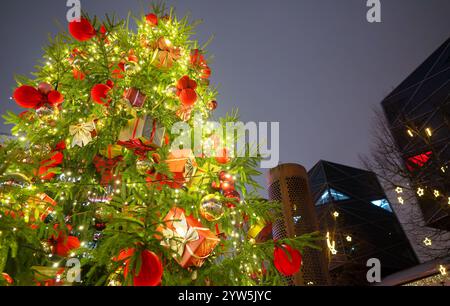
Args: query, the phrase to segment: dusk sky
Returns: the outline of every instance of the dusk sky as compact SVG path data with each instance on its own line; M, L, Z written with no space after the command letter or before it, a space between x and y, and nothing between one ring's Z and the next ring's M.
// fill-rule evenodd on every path
M450 0L382 0L382 23L369 24L366 19L366 0L244 0L182 0L167 1L168 5L174 5L179 16L191 11L193 19L201 19L205 22L198 27L197 39L204 43L213 34L215 38L208 50L215 57L211 65L213 72L212 83L220 86L219 108L215 116L221 116L233 108L239 108L242 121L280 121L280 163L293 162L302 164L308 169L321 159L359 167L359 155L367 153L371 143L370 132L373 109L379 107L380 101L450 36ZM0 101L2 114L8 110L21 111L9 98L15 85L14 74L28 74L40 58L49 33L54 34L67 27L65 0L15 1L2 1L0 68ZM142 10L149 13L149 2L128 0L82 0L82 8L92 15L114 14L125 18L129 10L137 14ZM9 127L1 126L0 132L9 132Z

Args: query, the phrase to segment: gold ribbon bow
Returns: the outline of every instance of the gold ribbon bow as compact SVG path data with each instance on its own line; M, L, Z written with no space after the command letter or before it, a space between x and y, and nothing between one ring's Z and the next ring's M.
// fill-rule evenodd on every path
M163 229L162 233L165 239L161 243L161 245L168 247L173 251L180 257L182 257L186 248L188 243L201 239L195 227L190 227L187 222L185 215L182 213L179 220L174 221L173 224L174 230L167 228Z
M88 144L92 141L92 134L91 134L95 129L95 123L93 122L87 122L89 123L84 123L70 126L69 129L70 135L73 136L72 147L79 146L79 147L83 147Z

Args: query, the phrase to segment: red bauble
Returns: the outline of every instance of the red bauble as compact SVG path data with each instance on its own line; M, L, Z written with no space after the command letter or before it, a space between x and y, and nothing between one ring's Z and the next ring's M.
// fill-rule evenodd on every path
M210 101L207 105L208 110L213 111L217 109L218 105L217 101L213 100L214 101Z
M274 264L276 268L279 272L285 276L291 276L299 272L302 262L302 258L301 253L297 250L288 245L283 245L280 247L276 246L274 252Z
M234 183L229 182L225 181L222 181L220 185L221 190L225 193L227 193L235 190L235 188Z
M220 181L228 182L233 183L234 183L234 180L232 175L225 171L221 171L219 174L219 177Z
M108 105L111 101L111 99L107 100L109 91L111 90L111 87L107 85L103 84L97 84L92 88L91 93L91 97L93 101L99 104L104 105Z
M156 15L152 13L151 13L147 15L146 16L146 22L151 26L157 26L158 24L158 19L157 15Z
M13 96L14 99L19 106L26 108L36 108L41 102L43 98L43 95L35 88L31 86L25 85L23 85L15 90Z
M73 21L69 23L69 31L70 33L76 40L81 41L85 41L89 40L95 36L96 32L94 28L90 22L85 18L81 18L80 21Z
M194 89L185 89L183 90L182 90L179 97L181 102L184 106L190 106L194 105L197 100L197 95Z
M233 191L229 191L225 193L224 194L225 198L232 200L235 200L232 202L228 202L224 204L229 208L235 208L237 203L241 201L241 197L239 193L235 190L231 190Z
M177 83L177 94L180 99L181 103L185 106L192 106L197 100L197 92L196 94L195 90L197 87L197 83L193 80L190 79L189 76L183 76Z
M64 98L62 94L55 90L53 90L49 92L47 98L50 104L55 105L62 103L64 100Z
M217 150L217 156L215 157L216 161L220 164L225 164L229 163L231 159L228 157L229 153L227 149L226 148L222 148L222 149Z
M140 271L136 272L134 268L132 270L133 282L134 286L157 286L161 284L162 277L163 273L163 267L160 259L155 253L145 250L140 253L141 265ZM124 276L127 277L130 270L130 257L137 251L134 249L128 249L121 251L118 257L118 261L125 261Z
M218 191L221 189L221 184L215 181L213 181L211 185L211 188Z

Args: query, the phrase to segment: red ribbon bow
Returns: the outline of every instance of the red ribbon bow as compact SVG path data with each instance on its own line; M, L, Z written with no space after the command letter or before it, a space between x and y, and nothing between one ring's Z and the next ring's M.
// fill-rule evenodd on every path
M139 139L132 139L128 141L118 141L117 144L126 148L133 151L138 156L145 157L149 151L153 151L154 149L143 144L143 142Z

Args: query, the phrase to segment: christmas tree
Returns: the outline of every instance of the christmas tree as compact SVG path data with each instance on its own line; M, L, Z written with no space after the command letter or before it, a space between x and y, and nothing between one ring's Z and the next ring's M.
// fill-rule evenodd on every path
M18 76L12 100L27 110L18 115L9 112L5 117L7 124L13 124L12 133L15 137L4 142L0 149L0 267L1 285L133 285L137 286L178 285L279 285L300 269L302 248L314 246L314 234L278 241L257 241L256 236L261 229L280 216L280 205L263 199L256 193L259 187L254 178L260 174L256 169L260 156L235 157L230 142L241 136L226 137L210 128L201 129L200 155L198 147L174 146L178 135L172 131L174 124L181 121L197 128L210 118L217 106L217 91L209 82L211 73L206 48L191 39L196 23L191 23L187 17L180 19L162 6L155 6L152 13L136 18L137 31L130 30L130 18L120 21L107 17L103 20L86 15L69 23L67 33L62 33L50 41L32 79ZM220 120L221 124L238 121L234 113ZM81 273L72 273L78 261Z

